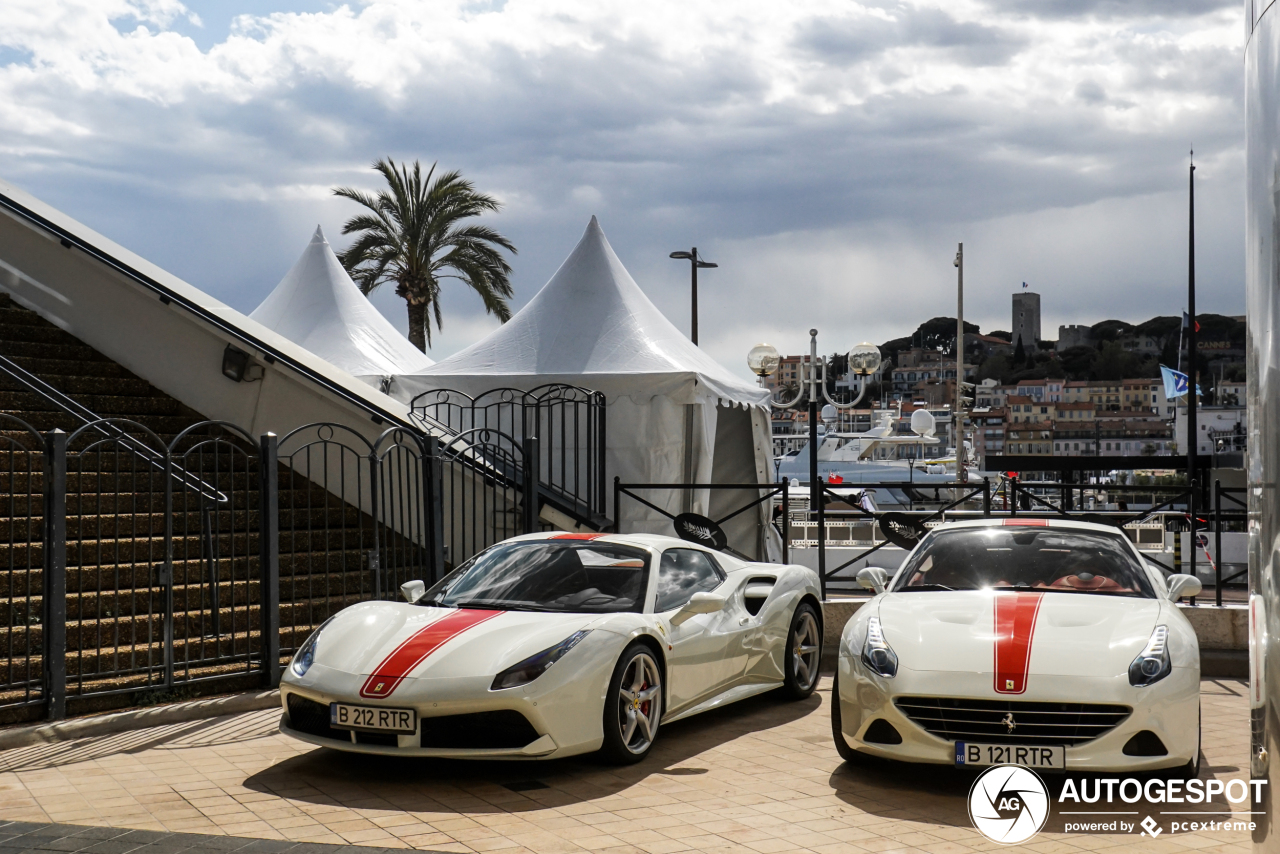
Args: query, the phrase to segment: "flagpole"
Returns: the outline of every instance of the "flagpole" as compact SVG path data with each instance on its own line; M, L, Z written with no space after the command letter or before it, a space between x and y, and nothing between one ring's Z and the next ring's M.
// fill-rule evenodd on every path
M1197 351L1195 283L1194 184L1194 163L1192 150L1189 166L1189 244L1188 267L1188 319L1186 332L1188 361L1187 424L1187 455L1189 494L1188 501L1189 529L1191 533L1189 564L1190 574L1195 575L1196 557L1196 492L1198 431L1197 426L1197 378L1196 361Z

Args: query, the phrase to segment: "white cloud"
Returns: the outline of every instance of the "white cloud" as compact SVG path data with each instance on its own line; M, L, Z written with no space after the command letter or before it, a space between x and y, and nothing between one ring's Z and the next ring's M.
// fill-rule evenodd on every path
M705 345L739 371L742 351L759 337L801 338L816 305L835 339L883 339L932 315L953 312L949 252L964 238L976 265L974 284L1000 293L1051 270L1053 279L1100 284L1078 290L1079 320L1176 312L1121 287L1169 265L1169 240L1179 239L1185 151L1194 140L1220 225L1206 218L1202 305L1236 311L1242 303L1239 221L1242 123L1238 4L1081 1L1077 4L815 0L809 4L520 0L490 4L380 0L307 11L238 16L223 39L204 51L185 32L218 10L164 0L9 0L0 39L0 173L240 308L251 309L287 268L318 219L336 242L350 207L327 194L336 184L374 185L368 162L387 154L458 168L508 205L491 223L515 240L518 302L525 302L559 265L591 213L601 213L611 240L641 282L683 327L687 322L679 276L665 253L693 242L718 254L719 280L734 289L720 329L702 332ZM476 300L457 293L433 356L440 357L486 327ZM376 303L398 321L396 306L380 298ZM790 298L773 302L784 281Z

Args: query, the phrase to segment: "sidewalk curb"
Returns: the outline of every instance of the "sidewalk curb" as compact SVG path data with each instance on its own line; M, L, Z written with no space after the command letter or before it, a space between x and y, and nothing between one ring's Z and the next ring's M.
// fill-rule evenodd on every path
M58 722L33 724L0 731L0 751L29 746L119 733L132 730L280 707L279 690L256 691L205 700L200 700L126 711Z

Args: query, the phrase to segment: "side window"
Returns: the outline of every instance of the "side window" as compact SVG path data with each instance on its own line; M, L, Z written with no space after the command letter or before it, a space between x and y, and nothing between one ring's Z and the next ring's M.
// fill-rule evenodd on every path
M664 551L660 563L654 612L666 612L683 606L696 592L713 590L722 583L723 577L719 569L705 553L696 550L676 548Z

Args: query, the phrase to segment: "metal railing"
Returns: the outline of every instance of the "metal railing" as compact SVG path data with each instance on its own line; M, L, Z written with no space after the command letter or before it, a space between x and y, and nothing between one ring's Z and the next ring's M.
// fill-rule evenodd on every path
M616 519L622 520L622 498L628 498L674 523L671 533L675 533L674 524L678 515L639 495L636 491L651 491L691 493L696 491L721 492L731 491L749 493L746 502L708 517L718 528L780 495L784 518L789 513L789 507L786 484L732 483L674 484L632 483L624 484L615 476L613 504ZM767 544L761 541L763 537L757 536L754 546L762 561L767 553ZM789 542L784 536L782 544L782 561L787 562L789 555ZM748 560L756 559L729 545L726 550ZM620 531L621 523L615 522L614 531Z
M600 530L608 526L605 481L606 417L605 398L601 393L565 384L548 384L528 391L512 388L493 389L474 397L458 390L438 389L417 395L411 402L411 416L425 427L439 424L456 436L488 429L493 437L504 436L522 455L524 439L537 437L537 466L541 502L574 521Z
M14 380L84 426L89 426L107 439L118 441L156 468L160 467L160 458L146 442L131 435L116 425L117 419L105 419L6 357L0 354L0 370ZM210 492L210 496L225 502L225 496L218 495L214 487L195 478L183 468L174 466L172 470L174 476L183 481L184 485L193 485Z
M1215 605L1222 606L1224 589L1246 575L1248 566L1223 562L1223 533L1245 530L1244 489L1224 487L1215 481L1203 512L1191 513L1202 487L1182 484L1152 485L1077 484L1004 478L997 485L986 479L980 483L943 485L939 492L950 494L930 510L890 511L895 517L905 517L925 529L950 521L993 516L1076 519L1114 525L1127 534L1141 553L1168 573L1185 571L1203 578L1196 565L1206 559L1211 566ZM800 497L789 496L779 531L785 549L806 548L817 550L817 563L825 582L837 581L837 575L877 551L892 544L880 528L884 512L867 510L850 499L849 490L894 489L899 483L843 484L843 493L823 484L824 505L813 512L808 506L808 488ZM856 555L828 571L827 549L860 549ZM1189 548L1182 548L1181 533L1191 533ZM1173 547L1166 542L1167 534L1173 534ZM1159 558L1173 552L1169 563ZM839 501L842 510L829 506Z

